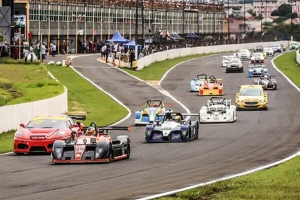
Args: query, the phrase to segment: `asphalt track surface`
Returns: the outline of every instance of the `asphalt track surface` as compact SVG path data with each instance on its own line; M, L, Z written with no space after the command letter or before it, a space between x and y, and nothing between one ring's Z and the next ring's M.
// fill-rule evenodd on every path
M270 72L275 75L278 82L278 91L268 91L269 105L269 111L239 111L237 123L223 124L200 125L199 139L188 143L182 143L144 144L144 127L133 127L130 134L132 150L130 159L107 164L50 165L50 155L16 156L11 154L0 156L0 199L63 199L132 199L180 188L247 170L282 159L299 150L300 140L299 128L300 124L299 100L300 95L271 65L271 58L267 58L266 64ZM200 97L195 93L189 93L189 81L198 74L205 73L223 79L225 95L226 98L231 98L234 104L235 94L238 90L238 85L251 83L252 79L247 77L247 70L248 62L244 63L245 68L244 73L238 73L226 74L224 69L220 67L222 56L214 55L193 60L182 64L171 71L162 83L162 87L179 100L193 112L197 112L206 102L209 97ZM73 59L73 64L77 70L120 100L133 112L139 109L139 104L150 98L161 99L168 103L173 103L172 110L185 112L179 105L153 88L111 67L96 61L96 56ZM129 119L119 125L133 125L134 114ZM123 133L112 133L113 138Z

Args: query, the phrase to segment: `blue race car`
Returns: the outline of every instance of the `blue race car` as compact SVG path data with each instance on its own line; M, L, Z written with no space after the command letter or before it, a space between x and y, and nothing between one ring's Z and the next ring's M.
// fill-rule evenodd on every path
M248 71L248 77L260 77L262 75L268 75L268 68L267 70L266 65L258 64L256 65L250 65Z
M204 82L208 77L205 73L201 73L203 74L197 75L197 77L191 80L190 85L190 91L193 92L199 92L199 88L201 84L204 84Z
M161 121L162 121L164 113L171 112L173 111L169 109L168 110L165 108L165 104L160 100L148 100L144 105L143 109L139 109L141 110L135 112L135 125L146 125L150 123L153 123L158 120ZM172 105L170 104L169 104L170 106Z
M165 114L162 122L158 121L155 121L157 122L153 124L149 124L146 126L145 135L145 140L147 143L164 142L187 142L198 138L199 125L199 121L192 121L190 120L186 121L184 117L185 116L195 116L199 117L199 114L195 114L187 113L184 114L180 113L172 113L170 112Z

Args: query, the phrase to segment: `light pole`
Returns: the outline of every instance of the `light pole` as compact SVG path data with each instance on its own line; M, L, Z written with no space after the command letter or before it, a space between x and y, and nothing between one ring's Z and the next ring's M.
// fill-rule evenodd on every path
M228 17L227 21L228 25L228 37L229 45L231 43L230 40L230 22L229 15L230 17L229 12L230 11L229 4L229 0L228 1Z
M140 3L142 3L141 7L142 6L141 12L142 18L142 37L143 41L145 37L144 34L144 0L140 0L143 1ZM143 45L144 47L144 44Z
M136 7L135 22L135 43L137 46L138 40L137 41L138 34L138 11L139 5L138 7L139 1L140 0L136 0Z
M246 14L245 9L245 0L244 1L244 35L246 32L246 23L245 12Z

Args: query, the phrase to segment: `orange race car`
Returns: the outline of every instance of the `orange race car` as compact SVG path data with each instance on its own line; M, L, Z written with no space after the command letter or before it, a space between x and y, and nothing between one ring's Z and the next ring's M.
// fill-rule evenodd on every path
M213 95L213 96L222 95L224 94L223 89L223 84L218 81L220 81L223 79L218 79L211 75L210 77L205 79L203 84L200 84L199 90L199 94L200 96L204 96Z
M58 140L54 142L53 147L51 154L52 162L55 163L96 163L109 162L124 159L129 159L130 155L130 141L128 135L123 135L117 136L117 140L112 140L111 136L107 134L109 130L125 130L130 131L130 127L109 126L107 127L98 127L95 122L92 122L88 128L83 128L82 135L78 135L78 133L76 130L72 131L72 136L70 139L62 140Z

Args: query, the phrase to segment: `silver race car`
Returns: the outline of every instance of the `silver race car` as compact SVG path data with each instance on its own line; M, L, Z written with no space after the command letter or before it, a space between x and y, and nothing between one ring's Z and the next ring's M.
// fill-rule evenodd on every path
M219 123L230 122L234 122L237 120L236 107L235 105L231 105L231 99L227 100L225 98L221 97L212 97L208 100L206 105L201 107L200 111L200 123Z
M275 77L275 75L262 75L258 78L260 79L253 79L254 84L257 85L261 85L263 89L268 90L277 90L277 83L276 79L275 79L271 77Z

